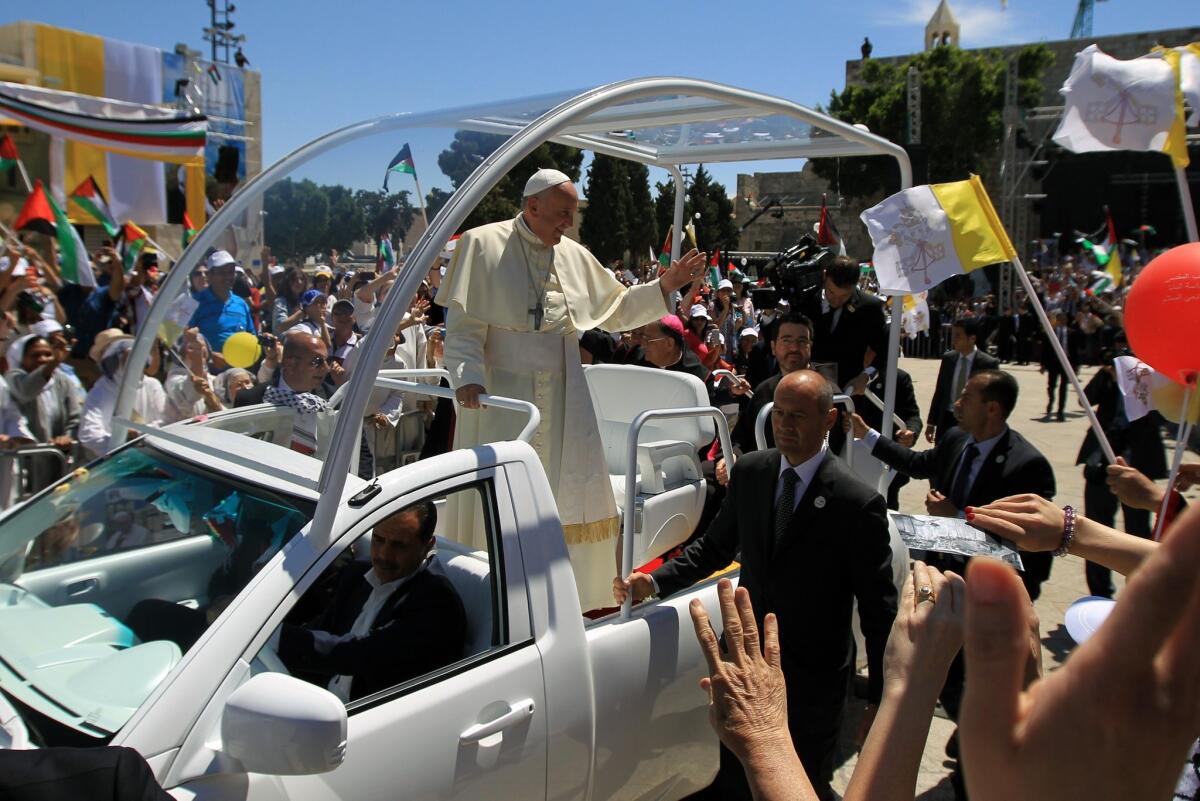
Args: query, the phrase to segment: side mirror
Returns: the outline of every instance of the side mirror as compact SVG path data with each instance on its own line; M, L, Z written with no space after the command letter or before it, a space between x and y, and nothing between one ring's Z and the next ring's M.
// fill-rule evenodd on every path
M344 761L347 738L347 713L342 701L326 690L293 677L276 673L261 673L251 678L231 694L225 704L220 725L223 752L240 763L244 771L276 775L304 775L330 772Z

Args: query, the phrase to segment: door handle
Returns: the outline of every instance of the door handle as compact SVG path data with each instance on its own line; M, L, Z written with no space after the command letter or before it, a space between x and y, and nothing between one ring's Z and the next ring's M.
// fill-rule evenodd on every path
M488 722L472 725L460 734L460 744L474 743L532 717L536 705L532 699L526 699L510 706L509 711Z
M66 586L66 592L69 597L76 597L88 594L92 591L99 588L100 584L99 578L95 577L91 577L71 583Z

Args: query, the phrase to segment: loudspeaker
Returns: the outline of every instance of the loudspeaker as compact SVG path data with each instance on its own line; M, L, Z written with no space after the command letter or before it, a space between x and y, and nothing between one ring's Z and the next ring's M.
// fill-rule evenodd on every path
M218 150L218 157L214 172L215 179L220 183L234 184L238 182L238 171L240 156L240 152L237 147L230 145L221 145Z

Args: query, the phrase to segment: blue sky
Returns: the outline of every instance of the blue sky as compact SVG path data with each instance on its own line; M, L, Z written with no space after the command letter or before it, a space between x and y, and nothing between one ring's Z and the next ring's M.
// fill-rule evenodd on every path
M237 0L236 31L249 37L244 51L263 76L264 161L269 164L299 145L344 124L394 111L417 111L586 87L635 76L677 75L710 79L775 94L809 105L827 102L831 90L842 87L845 60L858 57L863 35L871 37L876 57L920 50L924 27L938 0L844 0L840 2L692 1L535 3L442 2L422 4L381 0L320 3L309 0ZM179 41L207 53L200 31L208 22L208 7L202 0L127 1L42 0L19 17L170 49ZM1010 0L1004 11L999 0L953 0L965 48L1067 38L1078 0ZM1113 0L1096 4L1095 36L1197 25L1196 0ZM432 157L413 144L423 188L447 184ZM732 193L737 167L722 167L716 173Z

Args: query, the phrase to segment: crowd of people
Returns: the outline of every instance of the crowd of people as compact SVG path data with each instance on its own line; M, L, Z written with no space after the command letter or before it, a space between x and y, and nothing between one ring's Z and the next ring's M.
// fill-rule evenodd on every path
M1162 573L1164 557L1142 544L1150 534L1153 480L1167 477L1160 418L1127 419L1111 361L1126 350L1121 323L1122 292L1094 291L1093 270L1070 259L1036 269L1035 289L1053 324L1046 335L1023 295L1002 315L993 296L933 298L929 332L948 331L932 402L922 411L910 375L895 371L895 424L884 438L889 310L857 260L830 255L814 287L790 292L731 268L711 282L705 254L692 250L664 269L608 270L564 235L579 201L567 176L545 169L530 178L519 217L468 231L425 278L392 338L383 367L446 369L458 404L377 389L367 407L357 472L365 479L412 459L516 436L511 419L488 416L486 393L526 398L541 406L542 418L530 441L551 478L584 613L682 590L736 560L741 564L739 596L722 587L726 648L743 653L729 670L710 658L713 714L723 745L716 792L727 798L834 797L830 781L854 663L851 611L856 607L866 645L868 713L857 739L864 742L859 798L911 797L918 747L936 699L963 730L949 745L958 795L994 796L985 785L998 753L980 745L984 703L967 673L997 674L985 638L1027 616L1051 572L1051 550L1083 555L1092 593L1112 597L1111 570L1129 574L1144 559ZM216 249L192 270L174 338L158 337L136 385L132 422L153 427L263 402L296 410L291 448L312 455L322 444L321 418L338 389L363 369L359 347L399 274L328 255L322 263L280 265L266 252L257 270ZM114 411L133 343L160 286L160 254L144 253L131 266L109 245L91 255L98 284L92 290L61 281L48 241L10 241L0 265L0 334L7 338L0 406L3 447L29 450L0 475L5 504L52 484L68 467L111 451ZM711 404L735 419L729 454L716 439L699 450L707 493L704 510L687 545L628 575L611 576L618 526L614 498L597 490L596 422L579 368L599 362L686 373L703 383ZM1067 379L1047 336L1060 343L1071 365L1101 364L1085 390L1121 460L1110 465L1090 431L1078 454L1087 486L1082 514L1052 506L1057 481L1048 459L1010 424L1020 387L1004 364L1038 363L1047 377L1046 421L1065 420ZM900 485L911 479L928 481L926 513L965 519L1015 540L1025 563L1019 577L952 555L920 552L905 592L896 595L886 509L898 509ZM886 497L852 473L840 455L860 447L898 473ZM245 333L260 343L253 363L233 364L225 345ZM474 524L450 506L451 529L469 541ZM1105 540L1121 506L1128 536ZM768 402L774 403L765 432L754 428ZM693 614L710 656L718 646ZM1184 553L1193 535L1161 550ZM770 727L746 724L755 714L771 719ZM851 407L839 412L833 396L845 394ZM814 557L826 568L812 576Z
M37 233L6 243L0 265L0 333L5 381L0 384L0 447L22 454L19 460L6 458L0 478L0 505L6 506L55 482L71 465L82 464L111 450L112 419L126 362L167 266L158 252L146 251L130 266L109 242L90 255L97 281L94 289L63 281L55 263L54 244ZM227 409L261 397L269 386L291 388L325 400L347 380L356 363L356 349L398 273L377 273L373 264L341 264L336 250L329 252L329 264L279 266L267 251L261 270L249 269L224 250L209 253L189 275L187 317L177 337L157 340L138 384L131 419L138 424L159 426ZM440 276L435 269L397 332L388 356L390 367L424 368L441 365L442 330L428 304ZM397 393L378 398L370 417L372 453L378 460L395 462L406 450L422 448L424 427L405 422L406 414L426 407ZM258 337L260 357L251 366L229 366L222 348L231 336L242 331Z

